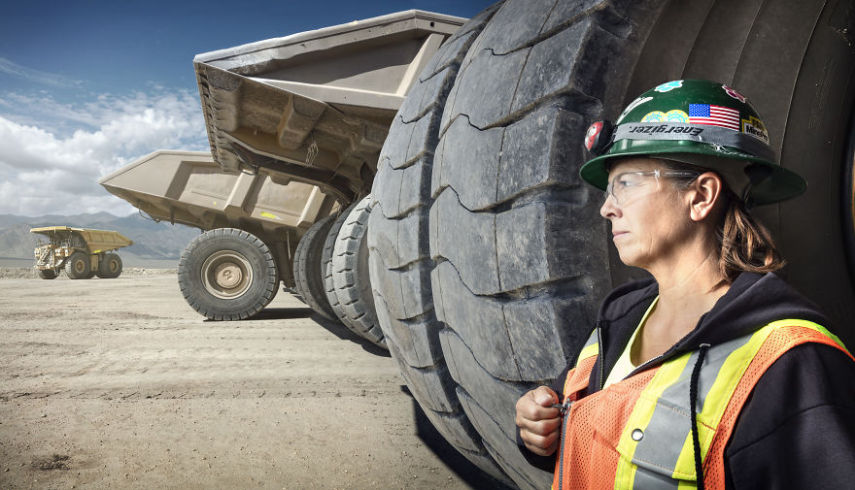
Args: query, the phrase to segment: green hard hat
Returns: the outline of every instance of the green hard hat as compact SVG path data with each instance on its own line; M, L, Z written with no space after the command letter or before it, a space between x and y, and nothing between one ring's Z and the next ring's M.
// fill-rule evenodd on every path
M804 192L807 184L799 175L777 164L774 151L769 144L768 132L760 116L740 93L726 85L705 80L677 80L664 83L642 94L626 107L613 126L608 121L598 121L592 124L585 137L585 147L596 156L581 167L580 174L585 181L605 191L608 181L608 165L610 160L632 156L648 156L681 162L715 171L721 175L731 189L750 205L768 204L792 198Z

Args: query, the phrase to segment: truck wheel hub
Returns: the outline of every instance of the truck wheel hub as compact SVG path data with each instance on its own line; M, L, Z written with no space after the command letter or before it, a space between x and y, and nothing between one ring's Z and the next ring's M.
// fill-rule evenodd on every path
M223 299L232 299L243 295L249 288L252 282L252 269L248 260L242 254L232 251L219 251L208 257L203 264L201 271L202 280L206 290L216 297Z
M215 272L216 279L218 284L225 288L233 288L241 282L243 274L240 268L236 264L226 263L218 266Z

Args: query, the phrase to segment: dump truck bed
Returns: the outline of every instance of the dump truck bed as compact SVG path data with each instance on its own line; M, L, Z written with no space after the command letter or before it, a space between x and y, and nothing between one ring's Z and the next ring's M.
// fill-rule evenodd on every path
M55 236L70 235L73 231L80 235L85 241L90 253L94 254L116 250L133 244L133 241L115 231L79 228L64 226L51 226L47 227L32 228L30 232L44 235L50 237Z
M268 232L275 232L282 229L305 230L319 219L327 216L334 207L334 199L322 193L318 187L263 169L253 172L223 171L213 160L208 152L158 151L139 159L100 180L100 185L156 219L193 226L206 230L222 227L242 227L247 224L254 224Z
M442 45L467 19L416 10L402 12L197 55L194 62L213 158L223 169L233 171L262 167L297 177L314 184L343 203L348 203L370 192L379 154L395 114L413 83Z

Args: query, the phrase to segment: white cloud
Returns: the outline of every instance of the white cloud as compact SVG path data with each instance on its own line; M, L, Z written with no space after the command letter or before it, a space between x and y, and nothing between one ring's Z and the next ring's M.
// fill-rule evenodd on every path
M82 85L81 81L72 79L53 73L45 72L20 65L6 58L0 57L0 73L4 73L25 79L25 80L36 83L56 87L66 87L70 85Z
M172 92L157 88L154 93L136 93L125 96L104 95L85 103L76 105L59 103L48 96L7 94L0 108L14 107L16 114L29 114L27 122L8 114L0 114L0 213L33 216L48 214L73 214L105 211L121 215L135 211L126 202L107 193L97 182L99 178L112 172L139 157L159 149L208 150L204 123L198 98L190 91ZM65 136L50 128L60 118L77 128Z

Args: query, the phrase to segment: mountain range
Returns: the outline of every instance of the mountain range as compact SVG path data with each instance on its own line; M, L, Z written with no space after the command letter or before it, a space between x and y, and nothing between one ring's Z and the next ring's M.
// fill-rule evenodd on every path
M29 232L30 228L45 226L66 226L117 231L132 240L134 244L117 251L126 266L157 268L176 268L182 251L190 241L201 233L199 229L177 224L173 225L166 222L156 222L139 214L132 214L120 217L104 212L90 214L83 214L70 216L48 215L36 217L30 217L0 214L0 265L8 266L27 267L33 263L33 249L44 237Z

